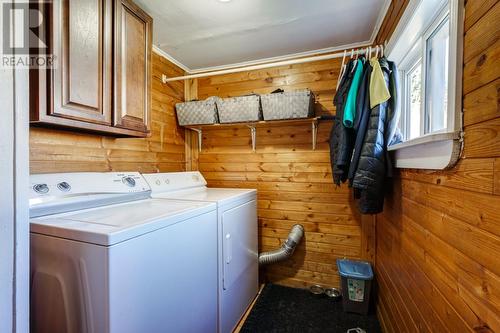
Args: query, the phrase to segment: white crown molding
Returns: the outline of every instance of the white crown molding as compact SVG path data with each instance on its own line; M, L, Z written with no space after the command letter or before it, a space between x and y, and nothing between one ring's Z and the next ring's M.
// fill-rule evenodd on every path
M219 70L231 69L246 66L258 65L268 63L283 61L298 58L324 54L345 50L365 47L373 44L389 8L392 0L386 0L377 18L376 23L369 40L332 47L301 52L280 56L265 58L249 61L217 66L205 67L196 69L192 69L182 63L155 45L153 45L153 51L162 56L182 69L189 74L195 74Z
M261 59L218 66L207 67L191 70L190 69L190 74L194 74L208 72L212 71L230 69L249 66L282 61L311 56L318 55L340 51L347 49L353 49L365 47L371 45L371 41L363 41L361 42L347 44L339 46L320 49L296 53L281 56L265 58Z
M186 66L164 51L159 48L159 47L155 45L154 44L152 48L154 52L155 52L159 55L165 58L185 71L185 72L190 73L191 73L191 70Z

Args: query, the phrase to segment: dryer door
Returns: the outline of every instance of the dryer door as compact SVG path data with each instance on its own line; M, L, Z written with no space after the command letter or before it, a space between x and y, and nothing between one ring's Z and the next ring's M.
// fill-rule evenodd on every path
M256 281L258 273L258 256L257 233L257 218L256 201L254 200L223 212L222 216L223 244L223 286L224 290L228 290L235 284L241 283L249 278Z

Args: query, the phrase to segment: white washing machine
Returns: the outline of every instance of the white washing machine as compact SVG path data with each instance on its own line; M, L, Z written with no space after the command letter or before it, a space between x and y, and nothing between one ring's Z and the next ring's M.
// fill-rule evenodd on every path
M258 254L256 189L250 189L208 188L204 177L198 172L182 172L180 173L168 173L142 174L152 189L151 196L155 198L182 200L193 202L212 202L217 203L219 256L219 332L225 333L232 332L235 327L258 292Z
M31 236L31 322L33 332L95 332L130 333L145 332L215 332L217 328L217 229L216 205L212 203L149 199L150 188L139 173L74 173L70 174L44 174L31 176L30 214Z

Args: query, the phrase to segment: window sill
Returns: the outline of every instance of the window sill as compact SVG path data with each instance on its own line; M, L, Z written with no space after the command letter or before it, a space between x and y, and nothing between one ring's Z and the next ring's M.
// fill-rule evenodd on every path
M392 151L395 168L409 168L426 169L441 170L453 167L458 160L461 147L460 132L449 132L445 133L439 133L431 134L393 145L388 147L388 151Z

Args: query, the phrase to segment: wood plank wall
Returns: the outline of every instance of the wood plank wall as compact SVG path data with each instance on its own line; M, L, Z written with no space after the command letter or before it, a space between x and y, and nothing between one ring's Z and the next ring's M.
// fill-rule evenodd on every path
M248 128L240 127L203 131L203 151L198 154L194 148L193 168L198 168L208 180L209 186L258 188L259 250L264 251L278 248L287 237L290 229L296 223L302 224L306 231L305 238L291 259L284 262L267 267L261 276L265 280L291 286L303 287L318 283L327 286L340 286L335 259L341 257L355 258L370 257L371 251L372 219L362 220L356 209L346 186L337 189L332 181L329 159L328 137L332 125L332 121L319 123L317 151L311 151L311 123L289 126L270 126L257 129L257 151L252 153L250 132ZM216 95L222 97L236 96L254 93L268 93L278 88L286 91L309 88L315 93L317 102L316 107L317 115L335 113L332 101L339 73L341 59L330 60L198 79L197 92L200 99ZM362 237L362 233L368 233L367 237Z
M450 171L440 172L401 170L393 185L384 213L377 216L376 233L376 273L379 285L378 315L386 332L471 332L500 332L500 108L500 2L493 0L486 1L468 0L466 4L465 21L463 94L465 137L463 156L457 166ZM395 26L395 22L386 22L386 26ZM390 33L385 36L379 36L380 41L386 39ZM387 18L397 21L398 15Z
M151 123L152 133L151 138L115 138L92 134L33 127L30 130L30 171L34 173L93 171L140 171L144 172L171 171L185 171L185 156L184 129L177 127L174 109L174 104L184 99L184 82L175 82L165 85L161 83L161 73L171 76L184 75L183 70L174 65L164 58L153 52L152 113L152 119Z

